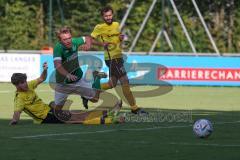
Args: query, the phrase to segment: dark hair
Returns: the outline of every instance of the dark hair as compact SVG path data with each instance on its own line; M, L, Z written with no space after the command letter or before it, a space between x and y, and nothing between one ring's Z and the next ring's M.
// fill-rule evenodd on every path
M55 32L57 37L59 38L57 39L60 39L60 35L66 33L71 33L71 31L70 27L65 26L61 28L60 28Z
M11 77L11 82L13 85L17 85L26 81L27 79L27 78L26 74L20 73L13 73Z
M112 11L113 14L113 10L111 6L107 6L101 9L101 15L103 16L104 13L110 11Z

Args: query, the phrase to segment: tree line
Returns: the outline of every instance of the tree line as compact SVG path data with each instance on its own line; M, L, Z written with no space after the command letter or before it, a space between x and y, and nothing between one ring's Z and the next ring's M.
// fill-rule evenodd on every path
M0 49L9 50L9 49L32 50L38 50L47 45L53 46L57 39L53 31L64 25L70 26L73 32L73 36L89 35L93 29L95 25L102 22L100 11L101 8L107 5L112 5L115 14L114 19L119 22L121 21L131 1L132 0L52 0L52 22L50 18L51 9L49 4L50 0L0 0ZM169 0L157 0L154 8L135 46L133 51L140 52L148 52L150 49L159 31L165 31L172 45L172 49L168 44L165 36L162 34L157 42L154 52L192 52L191 48L174 11ZM216 45L221 53L238 53L240 46L240 1L234 0L196 0L200 10L212 36L216 43ZM196 48L197 52L204 53L210 53L215 52L195 10L191 0L174 0L185 25ZM123 28L123 32L128 36L128 44L124 49L127 51L139 29L142 22L152 3L152 0L136 0Z

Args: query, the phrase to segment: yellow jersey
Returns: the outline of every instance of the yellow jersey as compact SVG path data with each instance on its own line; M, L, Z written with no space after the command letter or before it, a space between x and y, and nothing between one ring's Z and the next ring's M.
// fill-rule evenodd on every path
M91 36L99 41L103 42L107 42L110 43L108 47L108 51L106 51L104 52L104 56L105 60L109 60L109 57L108 52L109 52L111 59L121 58L122 56L122 54L121 41L119 37L121 33L120 31L120 27L118 22L111 22L113 23L109 25L105 23L96 25L92 33L91 32Z
M14 101L14 111L23 111L27 114L33 118L34 122L35 123L39 124L45 119L47 115L50 110L50 107L41 100L37 95L34 90L37 86L37 80L34 80L27 83L28 85L28 91L24 92L22 92L16 91Z

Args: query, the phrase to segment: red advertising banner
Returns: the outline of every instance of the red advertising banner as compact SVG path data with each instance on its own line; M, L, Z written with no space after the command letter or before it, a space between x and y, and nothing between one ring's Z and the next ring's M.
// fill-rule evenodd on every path
M240 68L235 68L237 69L231 68L188 68L172 67L165 69L167 68L158 68L158 79L161 80L171 80L190 81L240 81Z

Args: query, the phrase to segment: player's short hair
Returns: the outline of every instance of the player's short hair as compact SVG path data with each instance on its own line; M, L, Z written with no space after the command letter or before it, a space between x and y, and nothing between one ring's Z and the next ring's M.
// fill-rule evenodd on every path
M11 77L11 82L13 85L17 85L26 81L27 79L27 78L26 74L22 73L13 73Z
M101 14L103 17L104 13L105 13L109 11L112 11L113 14L113 10L111 6L107 6L101 9Z
M63 27L62 27L57 30L56 29L56 33L55 31L57 37L59 38L57 39L60 39L60 35L63 34L70 33L71 35L71 31L70 27L66 26L65 26Z

